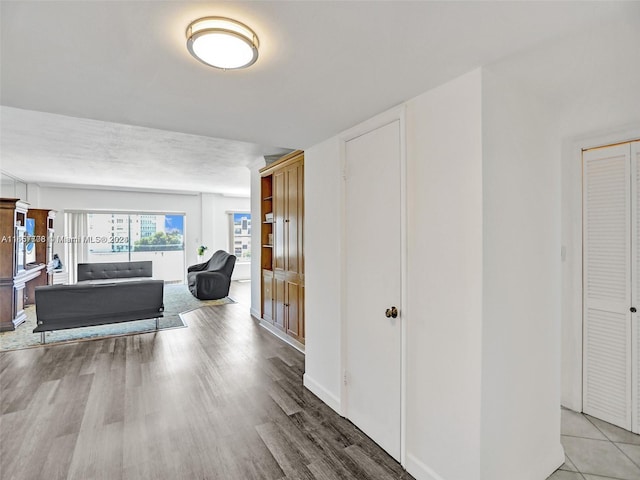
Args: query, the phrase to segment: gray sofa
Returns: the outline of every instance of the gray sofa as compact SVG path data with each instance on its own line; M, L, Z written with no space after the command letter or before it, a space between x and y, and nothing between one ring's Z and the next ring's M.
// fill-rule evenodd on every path
M158 318L163 317L163 292L164 282L160 280L143 280L106 284L85 284L41 286L35 288L35 298L37 325L33 332L41 332L44 344L44 331L50 331L89 326L93 326L155 318L158 329Z
M35 287L35 298L37 325L33 332L41 334L42 342L45 342L44 332L49 331L156 318L156 328L158 328L158 318L163 317L164 306L163 301L164 282L160 280L152 280L152 262L121 262L86 264L78 264L78 283L74 285L58 285Z

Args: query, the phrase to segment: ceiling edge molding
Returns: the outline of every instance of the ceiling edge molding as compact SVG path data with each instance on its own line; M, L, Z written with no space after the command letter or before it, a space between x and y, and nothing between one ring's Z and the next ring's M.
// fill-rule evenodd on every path
M118 192L150 193L157 194L185 195L192 196L198 196L204 193L212 193L210 192L203 192L180 190L171 190L148 188L122 187L95 185L67 184L62 183L34 182L30 184L35 184L42 188L57 188L64 189L87 190L96 190Z

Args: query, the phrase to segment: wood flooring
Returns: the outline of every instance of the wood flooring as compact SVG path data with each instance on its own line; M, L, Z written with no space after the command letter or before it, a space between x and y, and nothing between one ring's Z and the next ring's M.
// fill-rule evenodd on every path
M0 476L1 480L62 479L239 479L298 479L321 480L348 479L412 479L398 464L352 424L338 415L302 386L305 357L264 330L249 316L248 306L242 303L201 308L184 316L189 328L0 353Z

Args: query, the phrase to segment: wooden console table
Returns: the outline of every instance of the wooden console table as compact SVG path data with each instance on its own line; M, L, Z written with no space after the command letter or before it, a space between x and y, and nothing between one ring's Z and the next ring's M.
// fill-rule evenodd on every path
M25 298L25 288L28 291L33 291L33 288L29 288L29 283L33 281L46 274L43 272L46 266L45 264L40 264L18 272L14 278L14 288L15 316L12 320L13 328L15 328L26 320L26 315L24 311L25 303L30 304L35 303L34 293L31 293L31 298Z

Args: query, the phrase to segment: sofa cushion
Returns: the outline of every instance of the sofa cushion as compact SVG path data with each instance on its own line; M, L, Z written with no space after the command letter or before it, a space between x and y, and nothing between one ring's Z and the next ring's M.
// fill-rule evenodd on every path
M94 263L81 263L77 265L78 282L92 280L108 280L124 278L145 277L147 278L152 277L152 261L136 261L134 262L116 262Z

